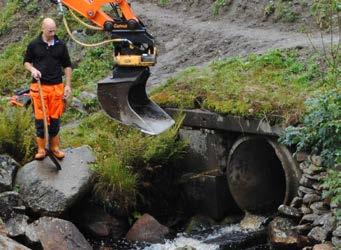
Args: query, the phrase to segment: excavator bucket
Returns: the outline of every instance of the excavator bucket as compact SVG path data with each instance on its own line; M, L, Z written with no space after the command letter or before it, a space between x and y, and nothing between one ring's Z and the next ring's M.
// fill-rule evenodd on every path
M161 133L169 128L174 124L174 120L164 111L157 105L148 98L145 87L148 78L150 74L148 67L116 67L114 70L113 77L109 77L98 82L97 92L98 98L103 110L112 118L126 125L135 127L145 133L152 135L156 135Z

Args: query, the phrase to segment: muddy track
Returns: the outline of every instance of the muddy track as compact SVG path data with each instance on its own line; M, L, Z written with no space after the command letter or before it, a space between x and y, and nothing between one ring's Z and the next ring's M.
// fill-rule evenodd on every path
M292 47L306 48L311 47L311 43L305 34L296 32L288 32L282 31L274 26L258 28L251 28L252 24L247 22L241 23L232 22L227 18L212 18L212 20L202 20L199 15L194 16L190 16L186 13L160 7L152 3L144 2L132 1L133 7L135 11L144 22L148 29L155 37L157 41L159 51L158 64L152 68L152 75L149 80L148 84L152 85L160 83L177 72L187 67L203 65L213 60L234 56L242 56L252 53L261 53L270 49L279 48L294 48ZM320 33L315 33L311 41L317 46L321 46L321 42Z

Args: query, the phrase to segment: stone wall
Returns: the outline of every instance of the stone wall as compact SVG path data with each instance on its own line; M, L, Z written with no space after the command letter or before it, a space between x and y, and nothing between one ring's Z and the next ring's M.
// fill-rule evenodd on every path
M292 225L288 227L280 226L273 224L270 227L270 237L274 245L285 245L290 243L279 239L276 235L276 230L285 231L287 235L291 236L291 244L301 247L306 250L315 249L341 249L341 223L336 216L336 211L341 208L331 204L330 199L323 197L323 188L320 181L327 175L322 166L322 161L321 157L314 155L309 156L303 153L297 153L296 158L300 163L300 168L303 172L300 183L297 195L292 201L290 206L281 205L278 210L282 218L286 218ZM319 248L323 245L324 248Z

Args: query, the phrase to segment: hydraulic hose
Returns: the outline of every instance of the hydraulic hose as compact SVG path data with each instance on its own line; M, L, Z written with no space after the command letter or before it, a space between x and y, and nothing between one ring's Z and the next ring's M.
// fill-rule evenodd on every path
M73 41L80 45L87 47L94 47L103 45L108 43L115 42L125 42L129 43L130 46L134 46L132 42L130 40L126 39L121 39L121 38L105 40L101 42L91 44L82 42L76 39L74 35L72 33L69 27L66 19L64 15L63 16L63 22L66 30L69 35Z
M87 47L94 47L103 45L108 43L117 42L125 42L129 44L130 46L135 47L133 43L130 40L126 39L121 39L121 38L105 40L101 42L91 44L82 42L76 39L74 35L72 33L68 25L63 8L62 4L60 0L57 0L57 4L59 9L59 13L63 16L63 21L66 31L73 41L82 46ZM87 24L80 19L70 10L70 11L72 15L75 19L77 21L84 26L90 29L101 30L101 28L90 25Z

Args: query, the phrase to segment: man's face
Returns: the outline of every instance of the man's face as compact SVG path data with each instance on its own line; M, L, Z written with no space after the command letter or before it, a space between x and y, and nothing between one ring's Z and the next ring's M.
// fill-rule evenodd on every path
M52 40L54 37L56 33L56 25L52 23L48 23L43 26L43 33L44 37L48 40Z

